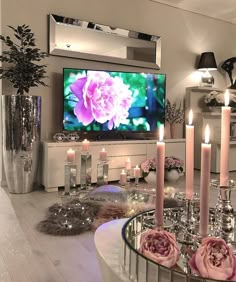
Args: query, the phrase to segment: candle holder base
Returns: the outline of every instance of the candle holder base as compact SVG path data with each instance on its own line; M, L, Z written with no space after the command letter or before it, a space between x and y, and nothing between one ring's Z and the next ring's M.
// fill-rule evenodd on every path
M108 175L109 167L107 162L105 161L101 161L101 162L97 164L97 186L107 185L108 183Z
M77 165L72 162L69 162L65 164L65 176L64 191L62 195L65 196L71 196L76 194L77 192Z
M185 198L186 194L184 193L177 193L175 197L176 199L184 204L184 207L183 212L180 218L180 224L179 231L177 237L178 242L179 242L186 245L193 245L195 241L198 234L197 228L199 224L198 214L199 212L199 206L200 198L198 194L194 192L192 199L187 199Z
M211 180L211 187L218 190L219 191L217 205L216 203L215 214L215 220L216 218L215 226L216 224L215 232L215 236L217 235L221 237L228 243L233 242L235 238L234 237L235 219L234 210L231 201L231 191L235 190L236 188L236 183L233 179L228 181L228 186L221 186L219 180L213 179L215 180Z
M131 173L130 169L126 169L126 170L127 184L130 185L131 177Z
M85 151L81 153L81 159L80 176L80 190L87 190L91 188L91 176L92 158L91 154L87 151Z

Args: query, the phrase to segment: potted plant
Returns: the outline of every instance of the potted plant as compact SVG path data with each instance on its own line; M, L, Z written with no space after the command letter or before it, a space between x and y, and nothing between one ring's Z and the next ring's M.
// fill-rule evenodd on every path
M184 111L180 102L179 105L175 102L172 104L167 98L166 102L165 113L165 128L166 138L170 137L171 138L175 138L176 136L176 125L184 122Z
M173 156L167 156L169 157L165 157L165 179L169 181L174 181L178 180L181 175L182 175L183 171L183 169L184 161L180 159Z
M3 139L3 159L8 187L10 192L15 193L24 193L32 191L34 181L36 176L38 160L38 147L40 139L41 115L41 97L26 95L32 87L46 86L43 80L46 76L46 65L37 63L48 55L36 47L34 35L28 25L24 24L15 28L11 26L8 27L14 32L15 42L8 36L0 35L0 39L3 43L4 47L0 60L3 64L0 68L0 78L7 80L12 84L13 88L17 89L16 93L12 95L2 95L2 102Z
M156 159L154 158L150 158L141 163L142 175L142 177L144 177L146 182L152 184L154 184L156 181Z

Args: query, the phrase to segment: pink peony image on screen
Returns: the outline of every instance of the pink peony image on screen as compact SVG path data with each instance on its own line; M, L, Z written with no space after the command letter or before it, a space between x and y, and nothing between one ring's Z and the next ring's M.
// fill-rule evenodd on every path
M108 73L101 71L88 71L86 77L78 78L70 87L71 91L75 94L78 99L79 100L74 109L74 113L77 117L78 120L86 126L95 120L96 121L102 124L108 121L108 126L109 130L118 127L121 123L125 123L128 116L128 111L131 106L131 102L132 98L131 96L132 92L129 90L129 86L125 85L122 80L118 77L111 77Z

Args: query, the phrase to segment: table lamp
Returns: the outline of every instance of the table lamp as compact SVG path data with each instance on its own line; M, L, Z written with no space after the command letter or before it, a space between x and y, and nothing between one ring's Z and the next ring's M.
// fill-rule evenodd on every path
M201 86L206 86L211 88L214 83L214 77L208 71L217 70L217 66L214 54L213 52L205 52L201 54L199 62L197 66L197 68L198 70L203 72L202 75L201 82Z

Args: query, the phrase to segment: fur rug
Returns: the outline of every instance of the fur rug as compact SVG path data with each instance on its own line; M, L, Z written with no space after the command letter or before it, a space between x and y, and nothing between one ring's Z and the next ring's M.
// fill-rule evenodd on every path
M137 194L137 191L132 191L128 196L126 201L113 201L108 199L102 200L104 201L87 199L82 201L77 198L72 199L64 203L57 203L48 208L46 215L46 218L37 224L37 230L44 233L59 236L77 235L89 230L96 230L101 225L106 222L113 220L113 219L126 218L130 217L140 212L147 210L154 209L154 203L150 201L149 197L145 194ZM164 201L164 207L175 207L179 204L173 199L169 198Z
M129 217L137 213L142 211L147 210L154 208L154 205L148 205L144 203L137 203L133 204L123 203L105 202L87 201L82 203L78 200L75 199L70 201L65 204L55 204L49 207L46 215L46 219L40 222L37 226L37 230L44 233L54 235L60 236L69 235L77 235L89 230L95 230L101 225L106 222L116 219Z

